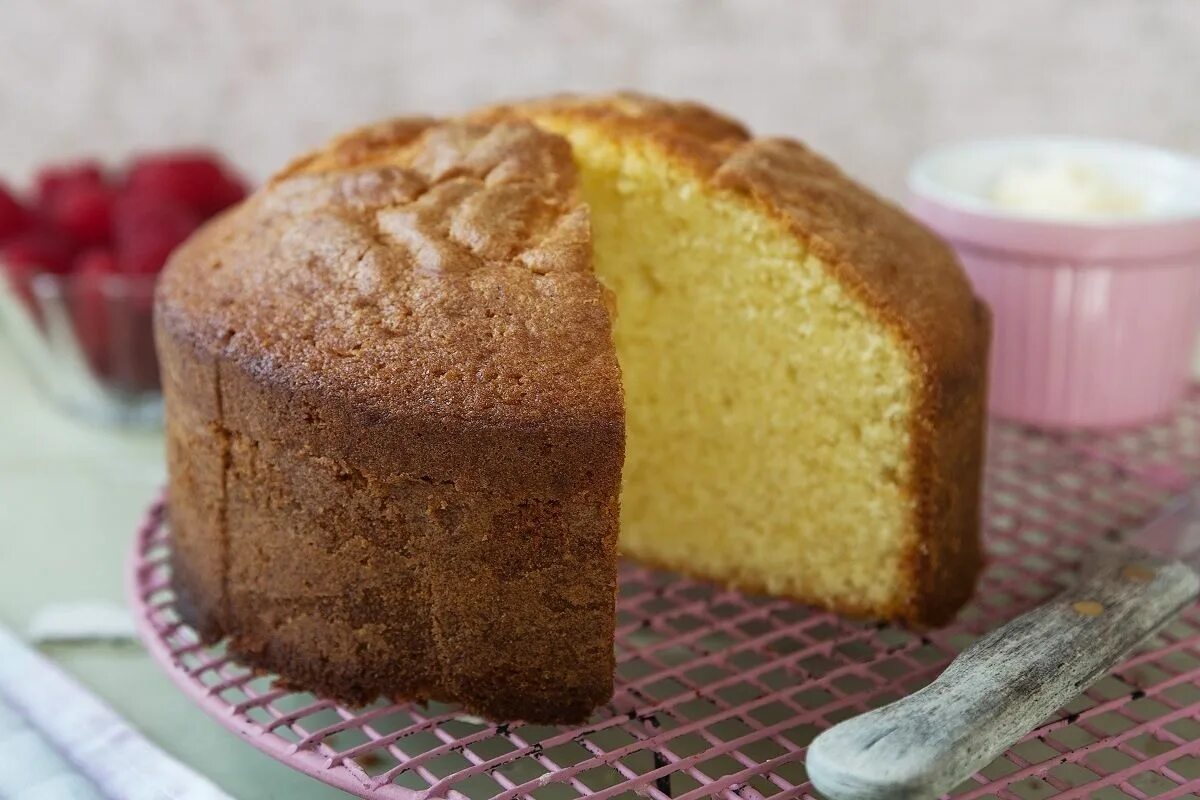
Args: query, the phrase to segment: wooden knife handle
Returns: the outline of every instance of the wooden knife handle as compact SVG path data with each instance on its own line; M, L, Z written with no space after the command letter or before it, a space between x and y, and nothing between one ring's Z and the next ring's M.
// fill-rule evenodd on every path
M1154 557L1131 546L1099 550L1085 567L1077 583L1051 601L1009 622L963 651L933 683L910 696L837 725L815 738L807 754L807 771L816 788L832 800L912 800L940 797L979 770L1114 666L1136 645L1166 624L1200 592L1200 577L1182 562Z

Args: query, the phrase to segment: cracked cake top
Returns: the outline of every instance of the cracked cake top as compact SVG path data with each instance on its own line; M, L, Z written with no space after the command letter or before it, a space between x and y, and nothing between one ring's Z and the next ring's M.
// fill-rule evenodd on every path
M293 163L239 208L215 220L176 252L159 288L160 325L215 356L221 354L260 378L302 388L318 388L385 415L434 414L510 424L566 417L621 421L622 411L618 369L611 342L609 303L591 268L590 228L568 142L525 121L509 120L494 124L414 118L394 120L360 129Z

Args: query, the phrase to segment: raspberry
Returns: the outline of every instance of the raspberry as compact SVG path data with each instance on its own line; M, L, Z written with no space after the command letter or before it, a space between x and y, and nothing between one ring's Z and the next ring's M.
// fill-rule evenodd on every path
M59 193L67 189L83 187L102 187L105 182L103 169L97 161L88 160L75 163L54 165L40 169L35 178L37 201L40 208L48 210Z
M75 259L69 285L69 301L72 320L76 338L93 374L104 377L109 371L110 363L110 314L127 313L124 304L111 303L104 286L116 273L116 262L112 252L102 248L94 248L81 254Z
M127 188L117 199L114 211L113 227L118 267L123 273L152 274L161 269L172 249L189 236L202 220L196 212L169 199L152 194Z
M114 199L112 226L114 240L119 244L124 240L152 231L159 227L174 227L188 225L196 228L203 219L198 213L174 200L143 191L135 191L127 188Z
M33 216L4 184L0 181L0 242L27 230L33 224Z
M173 250L189 236L190 229L171 230L162 229L136 237L121 245L119 252L119 266L124 273L148 275L156 273L162 269Z
M111 232L113 201L113 192L101 184L80 183L64 184L49 197L46 213L48 219L53 225L69 234L79 242L87 244L99 244L108 241Z
M158 363L154 345L153 328L153 281L150 277L122 276L127 300L116 313L110 313L108 320L108 336L109 346L108 379L111 386L123 391L138 393L157 390L160 382Z
M130 191L150 194L169 199L186 206L207 217L241 198L245 191L241 179L226 170L222 162L214 153L199 150L167 152L142 156L134 162L129 171L127 186Z
M121 272L136 274L152 274L159 271L174 248L183 241L198 227L200 220L192 211L164 203L147 202L131 198L127 201L118 204L115 230L116 234L117 262Z
M241 179L226 174L221 183L214 187L212 196L213 204L208 214L215 214L243 200L247 193L247 187Z
M7 241L0 249L0 259L11 264L17 264L41 271L63 274L69 270L76 249L72 241L43 228L33 228Z
M72 272L81 276L93 276L117 274L116 261L114 256L110 250L98 247L86 250L79 254L73 261Z

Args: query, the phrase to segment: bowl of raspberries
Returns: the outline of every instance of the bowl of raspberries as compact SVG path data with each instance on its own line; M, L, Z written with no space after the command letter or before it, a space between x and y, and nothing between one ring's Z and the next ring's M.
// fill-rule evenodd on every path
M140 155L122 169L107 169L94 160L54 165L39 170L30 190L22 195L0 182L0 325L35 383L57 404L76 414L102 423L157 423L161 418L161 392L152 332L154 282L171 252L206 220L243 199L247 182L217 155L203 150L177 150Z

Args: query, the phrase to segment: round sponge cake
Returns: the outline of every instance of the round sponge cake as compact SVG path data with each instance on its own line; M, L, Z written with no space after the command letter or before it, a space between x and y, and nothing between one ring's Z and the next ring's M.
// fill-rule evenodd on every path
M578 721L612 694L617 543L633 558L729 585L787 596L842 612L934 625L947 620L969 595L980 564L977 525L988 319L948 250L926 230L793 141L752 139L739 124L698 106L620 94L601 98L565 98L487 109L457 120L405 119L358 130L297 161L246 202L209 225L175 253L158 289L156 327L166 398L174 583L186 615L208 641L228 636L231 652L298 685L358 704L378 696L455 701L486 717Z

